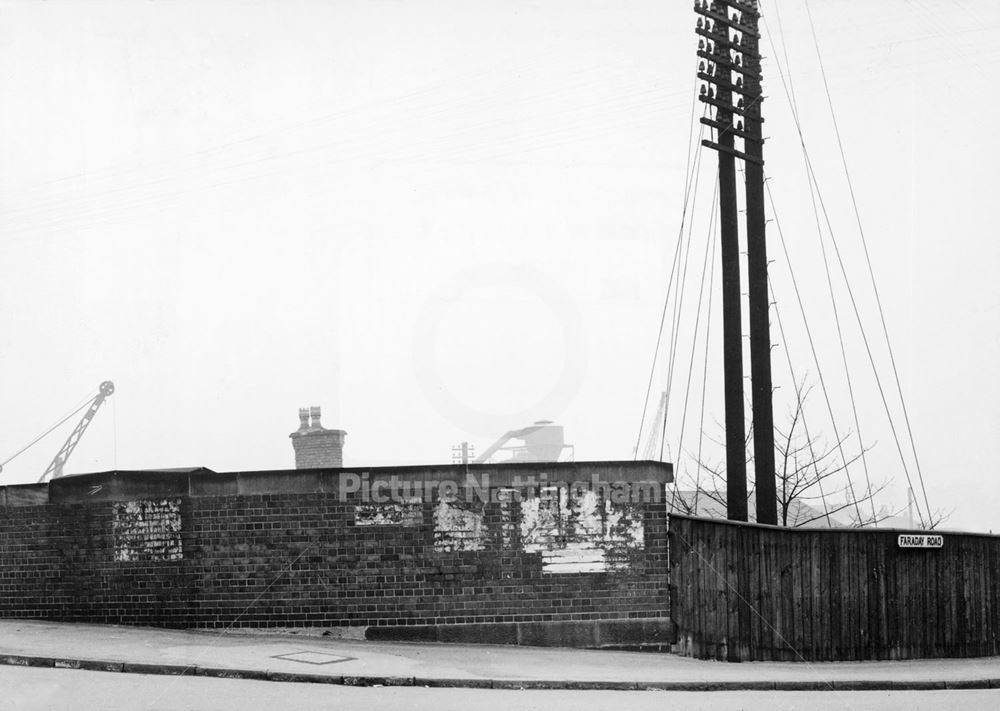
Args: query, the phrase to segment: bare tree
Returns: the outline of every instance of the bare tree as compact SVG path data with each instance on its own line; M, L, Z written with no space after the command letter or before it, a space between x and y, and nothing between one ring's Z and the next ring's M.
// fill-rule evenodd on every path
M883 508L876 511L874 500L887 486L886 481L877 485L867 481L862 488L848 477L849 469L868 451L864 447L852 449L850 433L831 443L807 430L803 408L812 388L801 384L796 387L796 396L785 426L775 425L776 473L776 492L780 526L803 526L822 520L834 526L834 516L846 515L854 527L874 525L894 514ZM724 510L726 506L726 473L724 463L710 464L699 460L694 485L695 504L689 507L697 510L697 498L704 497ZM748 482L748 508L753 511L754 490L752 482ZM750 431L745 442L749 453L752 435ZM747 463L753 462L748 452Z
M726 472L724 463L710 464L696 458L696 471L694 477L686 482L690 496L685 496L675 479L671 508L695 516L704 511L705 504L712 508L718 508L725 512L727 505L726 482ZM752 461L750 446L752 441L752 430L747 432L743 447L747 455L746 463L749 465ZM748 479L748 501L754 498L754 482ZM708 436L709 440L720 447L726 446L721 440ZM724 426L717 422L718 427Z
M850 467L863 457L868 450L863 446L851 455L844 451L849 444L849 434L830 444L808 432L805 425L804 404L812 389L803 384L797 385L794 406L789 414L787 430L775 427L775 446L777 455L776 490L781 525L803 526L824 518L829 526L833 516L846 512L855 527L874 525L891 516L885 509L875 510L874 500L886 487L888 483L874 484L868 480L861 489L847 476ZM796 504L808 504L807 509Z

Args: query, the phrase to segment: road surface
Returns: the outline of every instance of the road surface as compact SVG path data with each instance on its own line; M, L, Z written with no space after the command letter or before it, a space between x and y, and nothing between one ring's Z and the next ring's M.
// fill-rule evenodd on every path
M1000 708L1000 690L897 692L714 692L510 690L447 689L414 687L362 688L329 685L132 674L7 666L0 666L0 710L58 711L62 709L188 711L208 708L223 711L245 711L249 709L287 710L388 711L511 711L586 711L592 709L624 709L646 711L694 709L713 711L793 711L861 710L916 711L960 708L964 711Z

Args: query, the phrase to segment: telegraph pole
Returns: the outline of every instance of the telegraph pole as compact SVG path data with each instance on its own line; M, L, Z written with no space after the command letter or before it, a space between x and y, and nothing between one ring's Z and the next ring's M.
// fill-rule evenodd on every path
M457 464L468 465L474 456L474 447L464 440L460 445L452 446L452 463Z
M747 159L745 167L746 196L749 321L755 475L756 514L758 523L777 525L774 436L769 319L769 299L765 229L762 117L762 97L759 45L758 13L754 7L742 9L740 30L744 70L746 131L748 135L744 142Z
M751 381L757 520L762 523L777 524L769 321L769 300L766 251L763 170L762 103L758 23L759 13L756 0L695 0L695 11L700 16L696 31L700 38L698 56L705 60L699 67L698 78L706 82L701 91L701 100L715 109L715 117L700 120L717 131L717 141L703 140L702 144L719 152L721 246L723 282L723 324L728 518L747 521L742 356L742 335L737 202L735 191L735 159L741 159L745 164ZM735 149L735 138L743 139L743 151Z
M722 274L723 330L727 503L727 518L745 522L748 518L743 383L742 332L739 244L739 222L736 189L735 160L746 156L735 149L733 119L734 113L743 114L733 103L737 87L732 82L732 70L738 70L731 53L735 47L730 37L728 12L725 4L707 3L701 0L695 4L695 11L704 18L699 20L696 32L700 35L698 55L705 61L700 64L698 76L709 84L701 90L701 101L715 108L715 120L702 118L703 122L718 130L718 142L703 141L703 145L717 150L719 163L720 243Z

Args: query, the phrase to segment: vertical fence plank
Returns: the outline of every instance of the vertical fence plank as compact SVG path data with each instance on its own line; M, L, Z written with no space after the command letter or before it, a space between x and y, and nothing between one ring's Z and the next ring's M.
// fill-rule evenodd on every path
M697 572L700 593L697 601L706 606L702 613L701 643L704 647L703 652L706 657L714 657L717 641L717 621L715 612L718 602L713 583L713 573L707 565L698 565ZM718 564L713 547L712 532L699 523L696 527L691 528L691 536L698 536L698 549L710 564Z
M859 586L855 571L855 563L854 538L853 531L847 531L845 535L839 537L841 552L842 577L844 589L844 597L842 609L842 622L846 631L845 658L857 659L858 631L857 609L859 598Z
M762 613L764 617L762 624L766 632L765 636L768 659L775 659L780 643L778 635L778 628L780 624L779 614L777 613L778 601L773 588L774 581L780 569L780 562L775 545L775 538L763 529L759 534L763 548L763 557L765 561L764 573L766 577L763 598Z
M719 636L717 611L719 602L715 582L716 571L707 565L703 565L698 567L702 593L701 598L702 603L706 604L703 643L707 645L705 652L706 656L717 657L717 646L720 641ZM705 523L699 523L697 527L691 531L693 535L698 535L699 543L699 549L710 565L718 566L719 562L714 541L714 532L710 529L706 529Z
M875 622L872 612L872 597L877 586L872 571L872 561L870 545L870 538L859 531L855 531L854 539L858 557L855 569L859 579L859 588L862 594L858 612L859 626L859 659L871 659L871 637Z
M987 546L984 540L984 547L988 548L986 559L988 563L986 568L987 574L987 583L984 587L984 601L987 620L987 629L994 630L993 638L987 638L987 654L996 655L1000 649L997 632L1000 631L1000 618L997 613L1000 608L997 604L997 597L1000 592L1000 582L998 582L1000 553L995 546Z
M858 559L856 570L859 577L859 582L862 600L859 606L860 638L859 654L861 659L871 659L871 642L872 632L876 624L873 614L872 601L873 594L877 588L877 583L872 572L872 562L869 537L856 532L855 537L856 548L858 552Z
M799 595L802 624L801 650L804 657L808 659L813 653L815 645L814 630L814 624L811 589L812 585L812 568L810 558L810 537L802 535L799 539L800 574L798 595Z
M887 622L887 633L889 637L886 642L887 659L901 659L900 642L900 629L898 616L900 607L900 589L898 557L891 548L892 544L887 535L881 547L885 553L885 564L886 592L887 598L885 607ZM895 604L889 604L889 600L893 600Z
M947 653L953 642L953 609L954 595L952 581L948 578L954 571L954 555L946 556L943 561L931 561L928 556L916 555L921 573L919 582L916 586L920 595L921 605L925 609L924 618L931 623L919 626L923 634L917 641L919 648L928 648L936 657ZM934 581L938 581L940 592L935 588ZM940 600L944 601L942 605L935 604ZM913 620L908 620L909 624L913 625Z
M782 659L790 661L797 659L796 654L799 645L796 637L799 624L795 609L794 578L794 570L798 564L793 552L794 539L798 536L786 536L784 532L774 531L773 534L781 540L782 562L782 587L781 585L783 616L783 630Z
M871 659L886 659L888 654L881 652L889 646L887 611L887 597L888 593L884 549L884 536L872 537L870 544L872 555L873 574L875 575L876 586L872 600L872 615L873 621Z
M853 658L853 635L854 631L853 618L853 593L852 589L853 579L851 572L850 541L849 535L845 535L834 538L839 569L840 589L840 609L839 624L841 635L841 650L839 656L843 658Z
M783 574L785 563L785 552L783 548L784 541L781 537L775 536L773 531L767 530L762 533L766 537L768 549L772 552L770 587L770 621L773 628L771 634L771 659L782 660L786 649L785 638L787 631L787 619L786 600L783 588L784 580Z
M747 537L750 545L749 574L749 592L753 606L750 622L751 627L750 652L752 659L760 659L762 652L762 621L763 617L761 613L762 597L762 592L766 583L763 579L761 567L762 566L761 557L762 543L760 539L759 531L755 531L753 536Z
M801 592L802 586L802 571L804 559L801 551L803 536L791 536L787 538L789 546L790 578L790 608L793 630L790 641L793 648L792 660L798 659L802 652L805 645L803 608Z
M830 605L828 600L829 586L828 570L824 563L822 538L818 536L810 536L810 553L812 558L813 578L813 588L811 592L815 613L817 640L815 647L818 660L827 660L831 658L830 652L831 644L829 628Z
M749 564L753 547L753 536L736 536L739 549L738 564L738 588L740 595L739 605L741 636L739 641L738 652L740 659L752 659L752 647L751 643L752 625L752 619L754 612L750 580L751 576Z
M980 629L990 629L990 619L988 613L988 600L986 596L987 583L990 572L988 550L983 541L978 541L979 547L975 560L982 561L982 565L978 568L979 574L976 589L978 593L979 618L978 625ZM984 639L979 639L980 644L975 652L976 656L986 656L992 654L991 645Z
M899 568L901 576L902 592L902 604L900 608L899 623L901 642L901 652L902 658L911 658L915 648L912 641L914 631L909 619L916 614L920 614L916 610L918 602L915 598L913 584L914 578L918 576L913 573L914 563L918 562L911 551L897 551Z

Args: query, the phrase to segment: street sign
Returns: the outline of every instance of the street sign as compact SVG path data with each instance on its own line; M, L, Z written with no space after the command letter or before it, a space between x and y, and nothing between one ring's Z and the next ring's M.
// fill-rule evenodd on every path
M900 534L898 537L898 548L943 548L943 535L918 534Z

